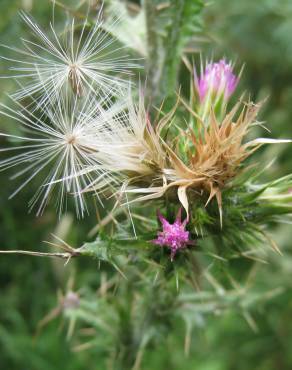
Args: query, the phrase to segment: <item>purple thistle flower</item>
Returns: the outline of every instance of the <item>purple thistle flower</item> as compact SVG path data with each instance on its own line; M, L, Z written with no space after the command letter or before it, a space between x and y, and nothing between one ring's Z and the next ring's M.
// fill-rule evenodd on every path
M231 63L224 60L226 59L222 59L216 63L207 63L205 69L206 70L201 71L201 76L198 78L195 74L195 83L198 94L201 102L211 93L222 95L220 94L224 94L224 100L228 100L233 93L240 79L233 73L233 67Z
M168 247L171 251L171 259L172 261L177 251L184 248L191 243L189 239L189 232L185 230L186 225L188 220L186 219L181 223L181 208L177 215L175 222L171 225L159 212L158 215L159 219L162 225L163 229L161 232L158 232L157 239L153 240L152 242L157 245Z

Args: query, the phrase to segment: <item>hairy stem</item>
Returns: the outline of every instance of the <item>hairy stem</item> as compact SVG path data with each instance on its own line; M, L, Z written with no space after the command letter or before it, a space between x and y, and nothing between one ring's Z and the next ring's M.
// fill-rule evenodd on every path
M161 68L159 64L160 57L159 59L158 44L158 37L156 27L156 12L155 1L151 0L144 0L144 5L146 18L147 36L147 51L148 55L147 60L147 74L148 78L147 87L147 98L155 99L159 91L158 89L159 85L160 73Z
M173 0L172 4L173 10L173 15L171 25L169 29L165 45L165 57L163 65L163 69L161 74L160 89L161 93L165 96L172 94L174 94L176 85L177 77L181 59L181 36L183 20L184 9L186 0Z

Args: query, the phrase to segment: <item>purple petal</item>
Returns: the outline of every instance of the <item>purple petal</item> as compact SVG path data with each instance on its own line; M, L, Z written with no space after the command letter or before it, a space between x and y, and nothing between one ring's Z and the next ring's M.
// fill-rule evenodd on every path
M223 94L225 100L228 100L233 93L240 79L233 73L233 66L229 61L228 63L223 59L216 63L208 63L204 69L199 79L195 74L195 83L200 100L203 101L207 95L214 93L215 94Z

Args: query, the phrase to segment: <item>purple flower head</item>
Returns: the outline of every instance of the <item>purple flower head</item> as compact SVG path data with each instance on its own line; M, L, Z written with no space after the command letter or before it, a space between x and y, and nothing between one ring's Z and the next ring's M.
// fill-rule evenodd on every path
M195 82L196 86L199 96L201 102L211 93L220 94L218 95L224 94L224 99L228 100L233 93L240 79L233 73L233 65L229 62L227 63L223 58L219 62L215 63L207 63L205 70L201 72L201 76L199 78L195 75Z
M171 225L159 212L158 215L159 219L162 225L163 229L161 232L158 232L157 239L153 240L152 242L157 245L168 247L171 251L171 259L172 261L177 251L186 247L190 243L189 236L189 232L185 230L187 222L187 218L181 223L181 208L177 215L175 222Z
M64 298L62 303L64 309L76 309L79 307L80 303L80 298L78 294L74 292L70 291L69 291Z

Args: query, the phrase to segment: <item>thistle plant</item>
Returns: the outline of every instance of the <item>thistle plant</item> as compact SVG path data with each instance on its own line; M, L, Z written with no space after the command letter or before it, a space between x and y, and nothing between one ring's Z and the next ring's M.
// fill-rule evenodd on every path
M53 200L57 207L57 219L71 209L71 198L78 218L90 217L87 201L96 203L97 213L105 214L90 234L92 239L74 247L58 237L52 245L63 250L54 252L20 251L1 251L1 253L16 253L63 258L69 266L73 259L91 258L98 261L100 269L96 272L100 287L97 295L88 289L84 295L71 288L59 298L57 308L40 322L39 330L60 314L69 320L68 337L75 337L74 328L91 325L94 335L87 344L75 343L77 349L96 347L104 353L110 368L139 369L143 355L149 346L163 340L165 333L171 332L176 318L186 323L185 352L190 350L190 337L201 316L208 316L215 311L238 310L252 327L252 305L265 301L267 292L252 297L247 288L239 291L234 288L232 259L259 261L269 246L279 253L279 248L269 235L269 227L290 220L292 213L292 175L261 183L255 152L265 144L285 144L292 140L256 136L264 124L257 119L263 102L253 102L239 94L241 68L226 59L201 63L200 73L189 63L189 90L173 86L164 97L176 101L171 108L161 100L158 107L150 104L164 94L153 81L140 82L147 74L142 71L139 77L135 75L139 62L131 57L137 50L125 51L136 44L130 34L117 40L106 18L107 2L104 13L89 16L79 24L79 19L72 19L60 36L52 22L49 35L28 15L21 16L34 33L35 41L23 40L24 49L12 49L21 59L5 58L13 63L12 70L20 88L11 97L11 105L1 104L1 120L11 119L18 125L17 133L2 132L1 136L9 141L1 151L4 157L0 162L1 171L15 171L11 177L25 179L10 196L16 196L24 187L39 181L42 185L35 189L29 205L40 216ZM152 79L154 63L162 81L178 81L179 62L166 69L164 55L152 61L161 33L152 25L153 19L146 18L142 25L140 45L144 45L146 33L149 47L144 60ZM182 28L183 32L174 36L180 40L172 57L186 60L183 47L191 41L190 30ZM177 23L192 1L184 1L164 11L173 15ZM147 15L162 11L151 1L145 1L144 8L139 11ZM252 269L251 265L237 278L242 285ZM119 29L129 29L126 16L119 21ZM221 268L221 275L216 273L216 267ZM175 15L176 7L182 11ZM121 40L127 40L123 46Z

